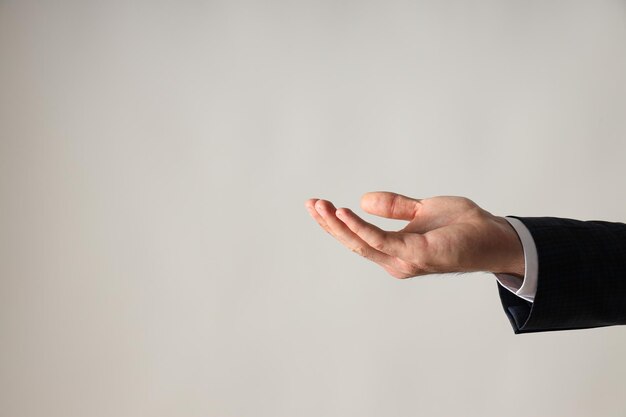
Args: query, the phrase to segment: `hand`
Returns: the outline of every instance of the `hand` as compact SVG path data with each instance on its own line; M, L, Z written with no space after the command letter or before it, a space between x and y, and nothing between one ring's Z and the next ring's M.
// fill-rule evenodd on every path
M378 264L394 277L401 279L435 273L485 271L510 274L524 278L524 255L522 245L515 230L503 217L495 216L481 208L468 198L452 196L440 196L423 199L416 199L390 192L372 192L364 194L360 201L362 209L371 214L388 218L409 221L407 225L399 231L387 231L365 221L348 208L336 209L330 201L312 198L306 201L305 205L314 219L329 233L351 250Z

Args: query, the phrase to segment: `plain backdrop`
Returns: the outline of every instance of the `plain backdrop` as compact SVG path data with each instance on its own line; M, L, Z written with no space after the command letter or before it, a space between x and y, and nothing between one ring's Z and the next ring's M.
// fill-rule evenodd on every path
M626 3L622 1L353 1L264 1L42 2L0 0L0 415L4 417L161 416L192 417L625 416L626 327L515 335L503 311L493 274L435 275L401 281L341 246L317 226L303 207L307 197L327 198L386 228L401 228L404 222L377 219L358 208L362 193L384 189L420 198L441 195L466 195L493 214L626 221Z

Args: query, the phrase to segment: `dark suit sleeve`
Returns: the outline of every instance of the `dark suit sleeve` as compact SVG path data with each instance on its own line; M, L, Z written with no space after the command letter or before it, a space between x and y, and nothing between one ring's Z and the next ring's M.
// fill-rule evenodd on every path
M516 334L536 332L581 329L626 324L626 224L602 221L584 221L564 218L546 217L526 217L508 216L518 218L529 230L536 245L538 258L538 280L534 303L524 300L497 283L499 294L505 312Z

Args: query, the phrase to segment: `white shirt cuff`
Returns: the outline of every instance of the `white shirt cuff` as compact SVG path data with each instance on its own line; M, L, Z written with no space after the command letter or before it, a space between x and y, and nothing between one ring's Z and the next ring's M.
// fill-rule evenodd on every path
M526 226L518 219L511 217L504 217L516 231L522 243L524 252L525 266L525 277L522 279L513 275L498 273L494 274L499 284L518 296L530 302L534 302L534 298L536 293L538 277L538 257L535 242Z

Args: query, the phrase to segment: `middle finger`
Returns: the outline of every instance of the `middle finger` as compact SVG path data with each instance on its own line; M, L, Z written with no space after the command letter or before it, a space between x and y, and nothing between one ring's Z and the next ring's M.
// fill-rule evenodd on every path
M315 209L325 223L327 231L331 234L338 240L352 251L357 253L375 262L384 264L395 269L397 263L397 259L377 250L373 248L352 231L340 220L336 217L335 213L336 209L331 202L323 200L318 200L315 204Z

